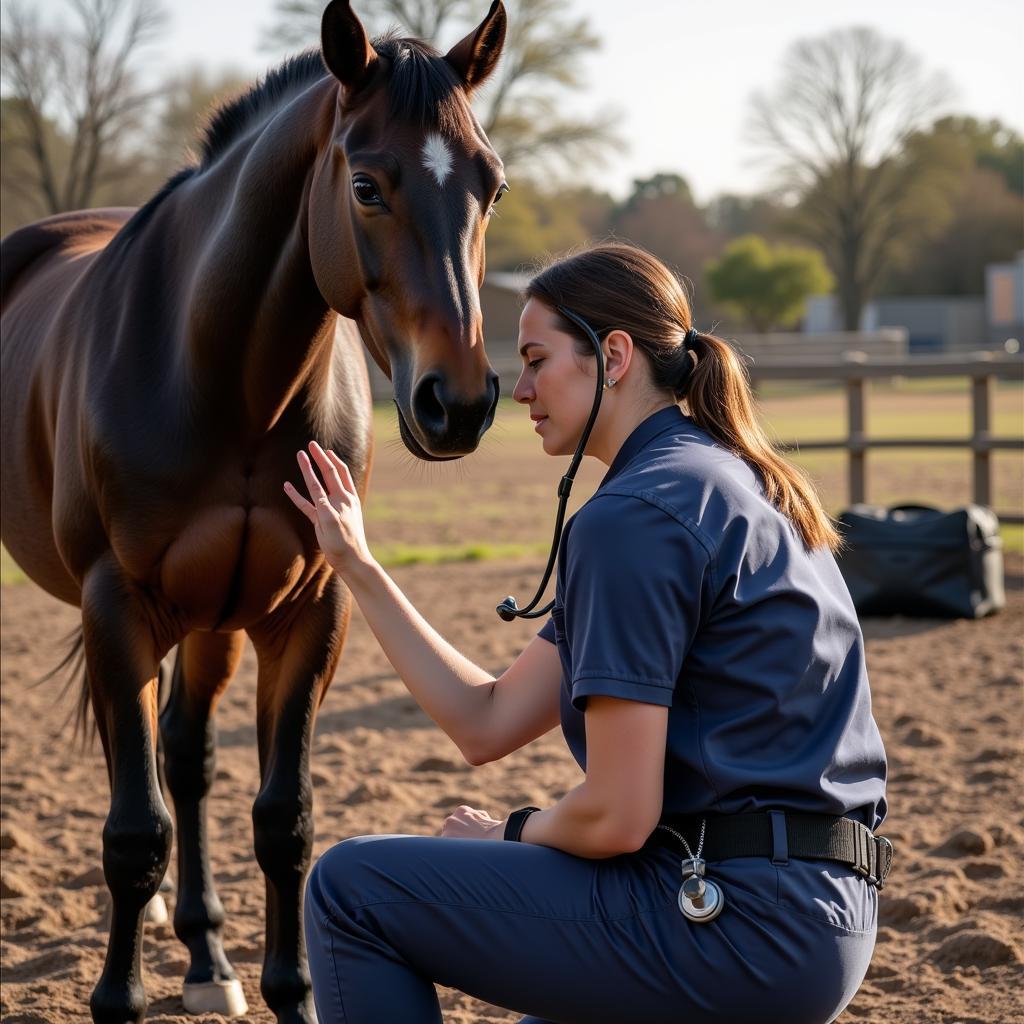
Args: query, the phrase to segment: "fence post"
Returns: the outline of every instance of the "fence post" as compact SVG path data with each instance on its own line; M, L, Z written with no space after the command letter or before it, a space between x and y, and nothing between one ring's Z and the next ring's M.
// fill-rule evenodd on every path
M979 504L992 506L991 447L991 422L990 418L994 379L990 374L972 377L972 397L973 427L972 436L974 501Z
M848 419L848 491L850 504L866 501L866 439L865 396L867 381L864 377L851 375L846 382ZM858 360L848 358L861 353L847 353L848 362L862 362L864 357Z

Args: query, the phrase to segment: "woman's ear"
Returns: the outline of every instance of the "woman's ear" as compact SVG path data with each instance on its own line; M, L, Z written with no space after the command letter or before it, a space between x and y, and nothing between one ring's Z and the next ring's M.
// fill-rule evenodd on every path
M620 381L625 375L631 366L634 349L634 344L630 335L622 330L614 330L605 337L603 345L605 362L605 377Z

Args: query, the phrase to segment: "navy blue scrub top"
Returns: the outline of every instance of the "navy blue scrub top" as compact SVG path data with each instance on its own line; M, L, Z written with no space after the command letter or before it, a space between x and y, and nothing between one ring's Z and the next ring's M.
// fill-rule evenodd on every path
M539 635L556 644L562 664L561 727L579 767L586 771L585 706L589 695L604 695L669 706L663 815L735 813L772 809L845 814L874 829L885 816L886 753L872 715L862 633L848 590L829 549L807 550L796 527L766 499L759 475L674 405L651 415L628 437L594 496L568 522L561 538L554 609Z

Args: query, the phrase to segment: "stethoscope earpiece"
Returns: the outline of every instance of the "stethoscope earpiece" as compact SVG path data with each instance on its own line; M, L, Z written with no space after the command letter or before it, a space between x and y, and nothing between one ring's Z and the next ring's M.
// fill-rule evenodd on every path
M539 610L534 610L546 590L556 559L568 500L573 482L600 408L603 389L615 386L615 380L611 379L604 385L604 360L600 339L587 322L567 308L559 305L557 311L584 331L594 346L597 360L596 392L591 412L567 472L560 481L557 494L559 502L553 539L548 561L540 585L534 598L525 608L519 610L515 597L507 596L495 609L502 621L510 622L517 618L538 618L548 614L554 604L554 600Z

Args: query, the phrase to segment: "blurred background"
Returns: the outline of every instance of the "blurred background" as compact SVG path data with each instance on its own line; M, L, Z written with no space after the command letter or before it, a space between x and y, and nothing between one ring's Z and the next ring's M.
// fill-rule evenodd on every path
M726 337L744 354L762 419L837 514L852 502L931 504L947 510L975 500L999 512L1006 564L1006 609L982 620L862 616L875 712L889 752L890 815L884 830L897 846L897 866L882 900L876 959L842 1022L1018 1024L1024 1017L1020 983L1024 760L1021 755L1024 579L1024 94L1020 82L1024 4L979 0L967 6L933 0L638 1L507 0L511 28L499 74L475 100L480 119L506 163L510 187L488 229L488 273L481 292L488 353L510 395L521 286L538 260L610 235L647 246L686 278L698 326ZM318 44L320 0L4 0L0 12L0 231L70 208L141 204L186 161L212 105L238 94L287 55ZM102 967L107 925L100 842L107 807L101 751L79 752L59 725L72 706L53 686L30 686L57 663L79 613L31 584L0 547L0 720L0 913L4 1019L61 1024L85 1019L88 994ZM493 608L508 592L529 599L545 562L565 459L544 458L527 414L506 397L477 454L447 465L417 462L400 442L388 382L374 371L376 446L366 519L372 549L446 638L489 671L500 672L527 643L537 623L499 624ZM459 802L494 811L557 800L581 778L557 729L505 759L473 770L412 700L356 609L340 667L317 723L312 776L318 815L317 855L342 835L399 832L431 835ZM218 704L219 753L208 823L231 955L258 1024L274 1019L257 995L263 951L264 882L252 855L250 803L257 789L256 658L247 644L237 679ZM372 33L394 26L448 48L482 18L489 0L353 0ZM153 1022L187 1024L180 998L185 956L169 925L149 926L143 954ZM511 1024L517 1017L448 989L440 994L448 1024ZM605 467L585 459L571 501L576 509L598 485Z
M707 3L509 0L509 36L500 71L474 101L480 118L506 165L510 190L488 230L488 274L482 294L488 352L509 395L516 371L515 342L521 288L538 262L574 246L615 235L653 250L687 280L698 326L732 338L748 360L766 421L818 483L832 512L853 500L930 502L949 507L977 497L1003 514L1007 545L1023 550L1024 475L1018 441L1024 434L1024 400L1019 379L957 375L984 351L997 360L1018 353L1024 332L1024 107L1018 74L1024 12L1018 4L988 0L970 6L908 2ZM287 55L319 43L320 0L180 0L12 0L3 5L0 189L1 232L63 209L142 203L186 160L212 105L241 92ZM386 406L378 414L378 453L371 516L381 542L408 559L482 557L495 548L484 501L475 533L452 512L478 500L496 460L469 460L457 467L423 467L405 456ZM372 33L395 29L450 46L480 21L484 0L363 0L354 6ZM526 483L545 496L561 467L538 466L530 424L506 402L484 446L509 466L523 458ZM502 526L503 555L544 547L549 520L546 501L533 523L517 517ZM932 447L873 450L852 467L848 441L858 432L868 438L930 441ZM892 363L892 374L856 381L848 373L851 358ZM799 380L780 379L777 366L819 366ZM371 366L375 396L386 403L389 383ZM447 482L424 501L423 477ZM1015 442L978 451L979 436ZM822 363L843 367L846 378L827 379ZM927 359L942 375L921 376ZM863 423L855 423L858 388Z

